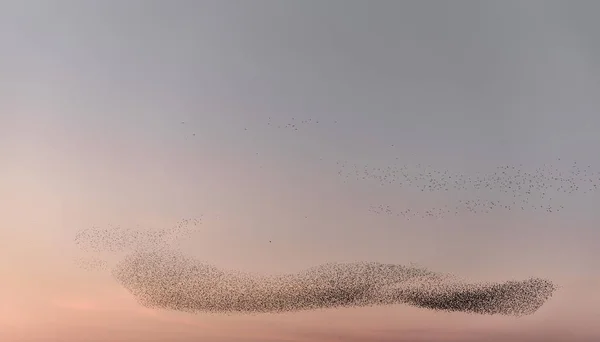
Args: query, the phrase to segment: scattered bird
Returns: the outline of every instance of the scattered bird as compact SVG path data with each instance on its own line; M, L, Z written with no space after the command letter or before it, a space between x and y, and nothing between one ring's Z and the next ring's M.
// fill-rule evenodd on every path
M96 256L91 256L87 257L79 257L74 259L74 263L80 268L89 271L93 271L106 270L108 267L108 263L104 260Z
M75 236L74 242L80 249L86 252L121 252L133 250L155 249L159 247L166 248L180 239L193 233L198 231L198 227L202 224L202 218L195 218L193 219L183 219L176 223L173 227L156 230L125 228L118 225L109 225L108 227L102 228L95 226L78 231Z
M471 175L455 173L448 170L435 169L430 166L416 165L401 165L382 167L359 166L337 161L339 175L346 182L353 180L372 182L381 186L393 187L425 193L438 192L457 199L441 207L435 207L420 211L408 208L394 209L389 205L372 205L369 210L374 213L391 215L408 219L415 218L442 218L448 215L458 215L466 212L474 214L491 213L492 211L529 210L551 213L559 212L565 208L563 203L557 203L557 199L578 194L589 194L597 191L600 186L600 172L593 171L590 166L585 168L579 167L575 161L570 168L562 169L548 164L533 170L524 170L522 166L502 165L488 173Z

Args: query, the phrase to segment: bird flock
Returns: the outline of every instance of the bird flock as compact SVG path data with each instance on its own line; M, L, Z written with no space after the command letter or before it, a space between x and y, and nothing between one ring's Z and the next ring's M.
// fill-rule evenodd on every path
M109 268L108 263L97 257L79 259L79 266L89 270L101 270L108 269L116 281L133 295L139 304L149 308L195 313L247 314L292 312L332 308L403 304L431 310L477 314L522 316L533 314L551 297L557 287L549 280L535 278L501 283L478 283L466 282L452 275L433 272L422 267L373 262L329 263L310 268L294 274L268 275L254 274L221 269L186 256L176 246L177 240L195 230L202 221L195 219L182 221L172 228L151 231L143 229L123 229L117 226L105 228L94 227L82 230L76 236L75 242L82 250L90 252L125 252L118 262ZM171 236L170 242L163 240L166 236Z
M160 250L168 248L176 248L177 243L183 238L188 236L193 233L198 232L198 228L203 222L201 217L197 218L183 219L178 222L172 227L159 229L127 228L116 225L110 225L104 228L96 226L80 230L75 235L74 242L83 252L102 253L108 252L113 253L147 250Z
M87 253L126 253L112 266L98 257L80 258L76 262L80 267L91 270L109 270L116 281L133 295L140 304L146 307L196 313L238 313L245 314L290 312L331 308L402 304L431 310L477 314L523 316L535 313L558 289L551 280L535 278L494 283L465 281L453 275L434 272L423 267L373 262L327 263L292 274L268 275L221 269L185 255L176 245L181 238L198 231L202 218L182 220L172 227L156 230L123 228L118 226L94 227L81 230L75 236L75 244ZM559 212L566 207L557 199L580 193L593 193L599 189L600 173L577 163L559 166L548 164L529 170L520 165L501 165L487 173L468 175L423 165L393 165L374 167L337 161L337 175L347 182L357 180L400 189L407 196L416 193L446 193L453 202L424 210L381 204L370 206L369 212L410 219L425 218L442 218L450 215L490 213L499 210L533 210L548 213ZM322 124L318 119L294 119L278 122L270 118L265 124L271 128L295 131Z
M133 252L116 265L112 272L115 278L143 305L147 307L197 313L277 313L330 308L401 304L406 304L427 309L484 314L498 314L520 316L532 314L551 296L556 287L551 282L541 279L532 279L495 284L470 284L422 269L374 262L336 263L325 264L294 274L264 276L232 271L225 271L189 258L175 251Z
M311 118L299 118L291 117L290 120L277 122L275 118L269 117L267 121L267 126L271 128L288 130L298 132L304 129L317 126L322 124L323 120ZM329 123L338 124L337 119Z
M377 204L369 206L369 211L376 214L383 214L403 218L408 220L418 218L443 218L449 215L472 214L487 214L497 211L532 211L550 213L560 212L565 209L565 203L559 201L565 197L580 194L590 194L600 190L600 172L593 171L589 165L584 167L580 166L575 162L567 168L562 168L548 164L536 169L528 171L521 166L513 166L501 165L491 172L478 175L467 175L420 165L412 166L408 165L380 167L361 166L338 162L339 170L337 174L345 180L373 181L380 185L393 186L409 191L439 193L453 199L451 203L423 210L403 207L397 208L389 204Z
M324 124L333 125L337 125L339 121L335 120L329 121L327 122L322 119L307 117L309 118L292 117L287 120L278 120L278 118L268 117L265 124L266 128L273 129L277 129L286 131L291 132L300 132L306 129L312 128L320 126ZM188 121L180 121L180 125L188 126L193 129ZM195 131L191 131L191 133L187 133L192 137L196 137L197 133ZM244 127L244 131L249 131L249 127Z

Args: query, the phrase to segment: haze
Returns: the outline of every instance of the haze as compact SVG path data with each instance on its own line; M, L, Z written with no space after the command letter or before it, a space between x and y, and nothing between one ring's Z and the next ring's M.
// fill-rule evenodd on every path
M591 341L600 339L600 237L597 193L557 196L566 208L558 213L518 211L408 221L371 213L368 206L385 202L417 209L455 200L452 193L420 195L367 182L343 182L338 175L337 161L384 168L391 163L429 164L469 175L499 165L520 165L531 170L548 163L579 163L598 172L600 68L599 2L587 1L237 1L26 1L2 1L0 16L0 341L53 341L224 341ZM487 281L541 277L553 279L563 287L537 314L523 318L445 314L402 306L317 311L282 315L233 316L191 315L143 308L105 272L83 272L72 261L83 254L73 244L74 234L84 227L114 225L159 228L204 214L202 230L181 243L187 253L220 267L267 273L292 272L324 262L363 260L405 264L414 262L436 271ZM321 121L300 131L276 129L266 122L290 123L292 119Z

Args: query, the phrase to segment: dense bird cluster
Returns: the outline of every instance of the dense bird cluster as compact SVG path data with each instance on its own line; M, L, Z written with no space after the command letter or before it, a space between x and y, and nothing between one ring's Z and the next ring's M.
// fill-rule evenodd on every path
M143 305L148 307L198 313L274 313L344 307L404 304L426 309L480 314L521 316L533 314L550 298L557 288L551 281L537 278L499 283L479 283L467 282L451 275L432 272L423 267L365 262L324 264L294 274L274 275L260 275L220 269L184 255L174 244L182 237L194 231L202 221L198 219L187 219L170 228L157 230L127 229L116 226L105 228L92 227L76 233L75 243L86 252L127 252L110 270L113 277ZM405 218L436 218L468 212L475 213L489 213L493 210L542 210L549 213L562 210L565 206L552 200L564 194L587 193L599 189L600 173L574 163L566 169L549 165L533 170L526 170L521 166L501 166L485 174L467 175L417 164L380 167L359 166L337 161L339 175L344 181L357 180L371 181L387 187L394 186L418 192L432 192L451 193L455 202L421 211L410 208L397 210L388 205L374 205L369 209L372 213L391 215ZM284 122L269 118L266 127L296 131L321 124L319 120L293 118ZM83 268L93 270L109 269L107 263L99 258L82 258L75 261Z
M381 185L394 186L418 192L431 192L446 193L448 198L452 198L452 203L419 211L413 208L394 209L392 206L383 204L370 206L369 211L378 214L385 214L409 219L416 218L438 218L465 213L478 214L501 210L506 211L516 210L523 211L534 211L550 213L559 212L566 207L558 199L564 199L565 195L586 194L600 190L600 172L593 171L590 166L581 167L575 162L565 169L550 165L528 171L519 166L499 166L491 172L478 175L468 175L417 165L388 166L384 168L353 165L338 162L339 169L338 174L346 180L374 181Z
M556 288L550 281L539 279L513 281L497 284L467 283L451 275L436 273L421 267L367 262L345 263L330 263L311 268L295 274L273 275L269 276L222 270L190 258L163 242L156 244L154 237L158 234L165 237L165 232L147 234L113 227L106 229L89 229L78 235L77 241L80 247L94 246L94 250L121 250L123 246L129 246L129 251L111 270L112 276L143 305L147 307L197 313L277 313L342 307L405 304L428 309L483 314L495 314L520 316L534 313L552 295ZM179 234L187 229L176 229L172 234ZM135 239L130 236L153 237Z

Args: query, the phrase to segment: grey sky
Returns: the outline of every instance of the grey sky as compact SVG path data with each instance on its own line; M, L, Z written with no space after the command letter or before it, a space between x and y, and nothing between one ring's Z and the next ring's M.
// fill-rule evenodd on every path
M27 139L26 128L57 126L64 134L110 140L116 149L122 141L138 141L139 145L165 144L178 149L177 137L183 135L178 123L185 119L203 141L196 149L215 155L269 149L281 169L289 171L313 167L306 161L318 155L329 161L340 160L384 166L397 155L408 162L427 162L446 168L467 171L479 166L526 162L535 165L553 161L556 157L584 160L598 166L595 147L600 145L598 106L600 41L594 27L594 15L600 7L596 2L512 1L408 1L404 2L328 1L130 1L119 3L82 1L46 2L27 1L2 4L2 86L9 91L3 92L3 141ZM290 118L321 118L322 125L305 136L274 135L263 128L268 116L289 122ZM252 128L247 137L240 136L239 127Z

